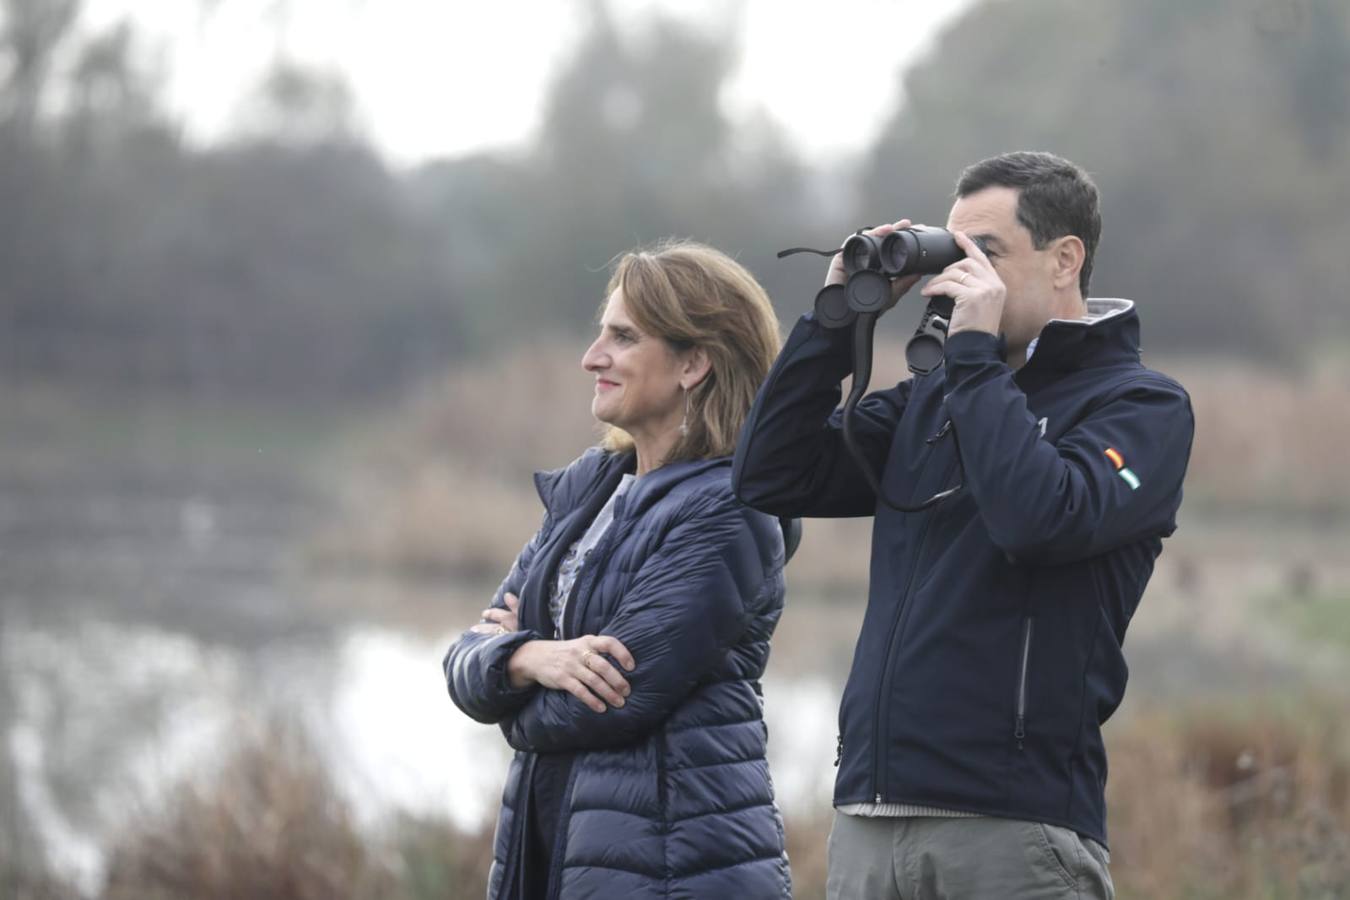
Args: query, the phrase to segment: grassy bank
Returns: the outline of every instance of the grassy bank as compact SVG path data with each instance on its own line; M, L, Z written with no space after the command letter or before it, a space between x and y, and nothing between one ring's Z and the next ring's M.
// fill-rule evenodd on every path
M579 369L577 348L559 343L524 347L454 371L428 385L350 444L339 492L347 512L314 539L309 557L318 566L371 567L420 575L479 578L503 571L537 524L540 512L529 474L564 465L596 440L596 428L589 415L590 378ZM1198 428L1187 483L1181 540L1197 536L1196 552L1203 552L1203 532L1247 522L1246 531L1267 544L1268 556L1299 550L1280 545L1287 526L1340 539L1350 535L1350 483L1342 470L1343 448L1350 445L1350 382L1335 371L1279 372L1223 360L1163 366L1191 391ZM867 569L868 522L811 520L795 568L799 583L818 593L861 583ZM903 376L899 346L881 346L874 386L892 383Z
M1121 900L1340 898L1350 881L1350 727L1333 701L1268 699L1256 705L1149 710L1108 731L1113 768L1109 791L1112 870ZM323 768L306 735L291 725L247 732L210 780L179 785L163 808L148 810L129 824L110 851L107 882L99 896L112 900L154 900L189 897L205 900L315 900L338 897L360 900L439 900L483 897L490 858L491 824L467 834L442 819L398 819L369 830ZM828 809L818 815L788 820L789 851L798 898L823 897ZM79 892L24 859L0 862L14 900L74 898Z

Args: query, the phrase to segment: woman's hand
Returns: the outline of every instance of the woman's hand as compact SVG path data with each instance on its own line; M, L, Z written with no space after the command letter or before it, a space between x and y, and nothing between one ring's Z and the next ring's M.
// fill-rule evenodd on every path
M478 633L489 634L501 634L519 630L519 600L517 596L509 592L504 595L505 609L495 607L484 610L481 617L489 621L474 625L470 630Z
M601 653L611 656L627 671L633 671L636 663L623 644L613 637L588 635L569 641L544 640L528 641L517 649L508 663L508 673L511 685L518 689L536 683L545 688L569 692L597 713L604 713L608 707L623 707L631 688L625 678Z

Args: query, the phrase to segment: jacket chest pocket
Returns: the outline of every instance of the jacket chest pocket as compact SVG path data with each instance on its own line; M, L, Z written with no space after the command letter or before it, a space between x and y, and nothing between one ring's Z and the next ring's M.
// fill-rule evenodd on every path
M960 475L953 474L958 458L951 420L942 415L933 419L922 429L903 428L896 434L905 436L903 440L895 440L881 476L883 489L894 502L914 504L952 486Z

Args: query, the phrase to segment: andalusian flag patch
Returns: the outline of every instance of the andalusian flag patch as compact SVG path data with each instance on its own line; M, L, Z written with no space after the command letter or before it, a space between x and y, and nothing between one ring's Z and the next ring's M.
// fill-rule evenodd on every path
M1112 461L1117 470L1117 474L1130 486L1132 490L1137 490L1140 486L1141 482L1132 470L1125 466L1123 457L1116 449L1108 447L1104 452L1107 457Z

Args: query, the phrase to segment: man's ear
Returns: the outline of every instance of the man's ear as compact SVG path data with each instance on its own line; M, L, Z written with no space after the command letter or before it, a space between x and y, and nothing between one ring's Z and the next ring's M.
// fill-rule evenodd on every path
M711 361L709 355L703 347L695 347L687 352L681 374L680 383L683 389L691 390L698 386L707 376L711 370Z
M1052 275L1054 286L1061 289L1076 286L1079 281L1079 276L1086 258L1086 252L1082 239L1073 235L1067 235L1056 240L1051 250L1051 257L1053 266Z

